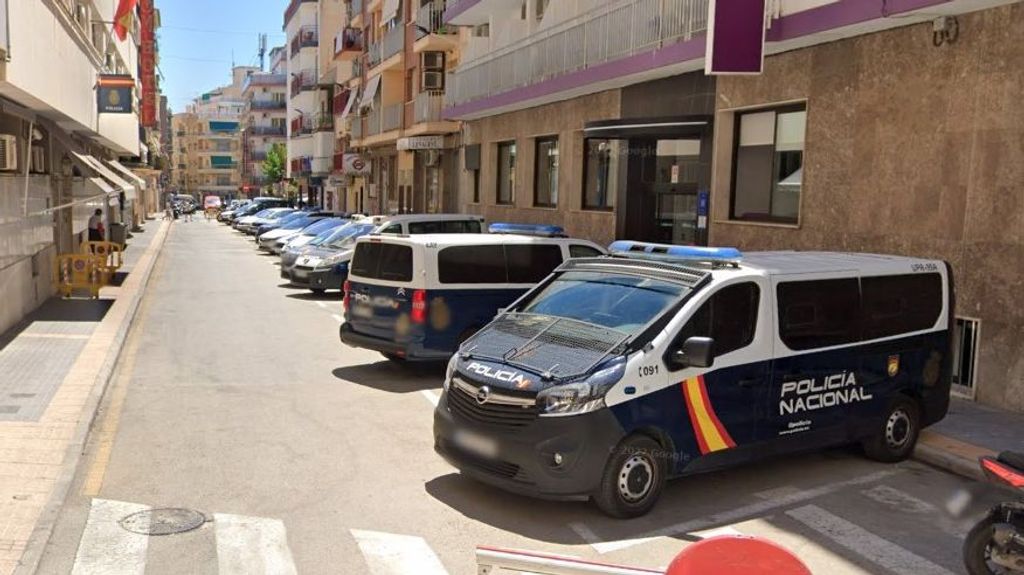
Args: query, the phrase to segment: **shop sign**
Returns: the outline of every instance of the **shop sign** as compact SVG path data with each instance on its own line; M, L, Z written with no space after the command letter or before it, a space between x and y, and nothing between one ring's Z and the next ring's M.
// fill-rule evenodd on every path
M709 5L708 26L706 37L705 73L709 75L724 74L760 74L763 68L766 20L766 0L711 0Z
M432 136L423 136L400 138L397 142L397 149L402 151L425 150L439 150L444 148L444 136L438 135Z
M352 153L346 153L343 157L343 167L341 171L344 174L357 176L370 174L370 166L368 161L358 154Z
M140 124L147 128L155 128L158 124L158 93L156 75L155 9L152 0L139 0L139 21L141 36L139 60L141 90L140 113Z

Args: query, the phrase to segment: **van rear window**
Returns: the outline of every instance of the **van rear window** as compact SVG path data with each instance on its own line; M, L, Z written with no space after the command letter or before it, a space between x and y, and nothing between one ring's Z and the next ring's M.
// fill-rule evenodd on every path
M861 283L863 310L863 340L869 340L929 329L935 326L943 308L942 279L939 273L890 276L862 277Z
M442 249L438 255L438 271L439 281L444 284L493 284L497 283L528 284L538 283L562 263L562 253L559 245L504 245L455 246Z
M839 279L786 282L778 284L778 302L780 313L780 338L791 350L802 350L840 345L860 341L860 299L858 278Z
M375 242L368 242L357 245L351 264L351 273L362 278L401 282L411 281L413 274L413 254L410 246Z
M442 234L465 233L481 233L482 230L480 222L476 220L462 220L458 221L435 221L413 222L408 224L409 234Z

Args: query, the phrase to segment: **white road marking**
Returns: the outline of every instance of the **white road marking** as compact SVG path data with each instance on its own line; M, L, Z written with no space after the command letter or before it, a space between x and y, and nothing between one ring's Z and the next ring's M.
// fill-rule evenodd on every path
M717 528L703 531L693 532L691 535L704 539L721 536L736 536L743 535L742 532L735 528L730 526Z
M899 575L953 575L949 571L912 552L873 534L854 524L812 504L785 512L787 515L828 538L832 541Z
M99 499L93 499L87 521L82 535L72 571L72 575L144 575L149 537L127 531L117 522L130 514L151 509L146 505ZM149 527L140 522L139 527L145 529Z
M931 504L897 489L882 484L871 489L862 491L862 494L871 499L884 505L895 508L898 511L906 513L923 514L934 512L938 509Z
M372 575L406 575L412 573L419 575L447 575L447 571L436 555L423 538L418 537L352 529L351 533L356 540Z
M899 468L877 472L845 481L826 484L816 488L799 491L750 504L697 519L682 522L641 534L629 539L605 541L584 524L577 522L570 523L569 527L599 553L603 554L645 543L660 537L668 537L735 523L744 519L756 517L781 508L801 503L850 487L879 481L899 473Z
M435 407L439 404L440 396L436 392L429 390L421 390L421 394Z
M341 315L337 314L332 314L332 318L339 323L343 323L344 319Z
M316 305L323 309L327 309L328 306L323 302L322 301L318 301L317 300Z
M296 575L296 569L288 543L285 526L280 520L257 517L250 517L226 514L214 514L219 575Z

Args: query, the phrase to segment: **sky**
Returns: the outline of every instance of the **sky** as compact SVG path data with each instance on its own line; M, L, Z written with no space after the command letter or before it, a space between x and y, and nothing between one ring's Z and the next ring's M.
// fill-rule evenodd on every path
M214 88L230 83L232 59L236 65L258 65L258 33L268 33L268 49L285 43L285 36L282 30L284 12L288 0L154 0L161 13L162 27L159 31L161 85L173 112L180 112L191 99Z

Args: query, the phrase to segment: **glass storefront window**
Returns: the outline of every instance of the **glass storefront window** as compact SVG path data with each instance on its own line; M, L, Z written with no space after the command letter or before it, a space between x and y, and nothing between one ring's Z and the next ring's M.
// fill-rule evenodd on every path
M559 158L558 137L553 137L537 138L536 143L535 170L535 192L534 205L541 207L556 207L558 203L558 180Z
M584 178L585 183L582 209L599 210L609 210L614 209L620 171L625 165L623 161L623 152L628 144L623 140L601 139L585 139Z
M806 123L806 108L801 104L772 110L743 113L737 116L737 134L733 157L734 167L731 214L732 219L794 223L798 222L799 202L802 185L802 168Z
M513 141L498 143L497 195L497 204L513 204L515 199L516 143Z

